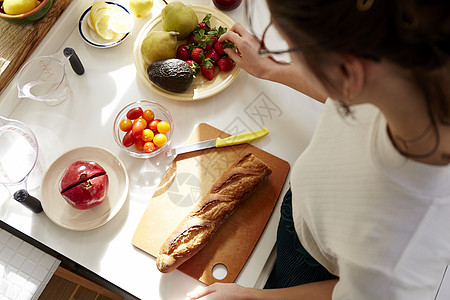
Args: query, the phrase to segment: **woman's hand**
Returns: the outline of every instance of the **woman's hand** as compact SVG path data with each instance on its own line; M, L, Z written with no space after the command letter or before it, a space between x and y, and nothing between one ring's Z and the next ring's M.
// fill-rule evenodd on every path
M332 295L334 288L338 281L336 278L331 280L327 280L309 283L292 287L277 289L266 289L246 288L234 283L215 283L206 287L200 287L186 295L187 299L192 300L245 300L250 299L254 300L271 299L296 300L328 300L332 299Z
M260 45L260 41L250 33L239 23L235 23L228 31L219 38L220 43L227 40L236 45L237 50L229 48L224 49L225 53L240 67L255 77L280 83L290 87L307 95L321 102L325 101L327 97L324 93L320 92L310 81L304 71L299 65L286 63L280 63L267 56L263 56L259 55Z
M237 49L225 48L224 50L226 54L228 54L230 58L234 60L237 65L252 75L259 78L270 80L272 80L271 75L273 70L284 66L277 63L270 58L259 55L260 43L257 37L254 36L250 33L239 23L235 23L227 32L220 37L219 41L222 42L227 40L235 44Z
M215 283L209 286L198 288L194 291L190 292L186 295L188 300L194 300L198 299L205 300L227 300L231 299L235 300L244 299L251 299L250 294L253 289L245 288L234 283Z

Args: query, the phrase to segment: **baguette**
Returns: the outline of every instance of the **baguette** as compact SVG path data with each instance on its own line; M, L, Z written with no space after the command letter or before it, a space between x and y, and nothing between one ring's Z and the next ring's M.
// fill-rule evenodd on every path
M163 273L167 273L177 268L183 263L192 257L202 249L221 225L243 202L249 198L252 194L265 180L270 175L272 171L267 165L251 153L248 153L228 168L212 186L210 190L206 195L202 197L191 211L176 228L163 244L157 257L156 262L158 270Z

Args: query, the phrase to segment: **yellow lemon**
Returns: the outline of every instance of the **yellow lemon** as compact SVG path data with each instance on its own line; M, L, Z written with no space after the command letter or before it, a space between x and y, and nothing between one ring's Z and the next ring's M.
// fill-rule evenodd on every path
M98 18L94 24L95 30L99 36L106 40L111 40L115 38L117 36L116 33L111 30L110 31L109 24L108 26L110 16L108 15L103 15Z
M6 14L13 15L21 14L24 13L28 12L32 10L36 7L38 3L37 4L35 0L4 0L3 3L3 8Z
M114 13L110 16L109 21L108 23L109 27L113 32L121 34L125 34L131 31L133 27L134 24L133 19L131 15L122 11L123 12L118 12Z
M95 1L91 8L90 13L90 17L93 25L96 21L102 14L102 11L107 9L108 8L108 4L106 2L102 1L97 1L96 3Z
M89 15L86 19L87 24L89 27L90 28L95 31L96 31L95 27L91 18L90 13Z
M153 0L129 0L129 6L133 14L138 18L143 18L148 16L151 12L153 5Z

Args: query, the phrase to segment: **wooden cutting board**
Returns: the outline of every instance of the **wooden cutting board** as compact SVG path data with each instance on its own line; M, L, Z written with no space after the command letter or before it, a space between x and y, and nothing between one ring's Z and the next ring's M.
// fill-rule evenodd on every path
M250 152L265 162L272 169L272 173L267 180L220 228L207 244L199 253L179 267L179 270L208 285L217 282L234 282L251 253L264 229L278 199L290 168L289 163L260 149L249 144L244 144L218 149L209 149L178 155L167 171L143 215L132 239L133 245L155 257L164 241L186 215L190 212L194 205L228 167L246 153ZM207 124L201 123L196 129L187 143L201 141L218 137L224 138L229 135ZM213 267L218 264L223 264L227 270L227 276L220 280L215 278L212 273Z
M0 93L1 93L21 67L25 61L44 37L56 21L72 0L54 0L54 1L50 9L44 17L30 24L14 24L1 19L0 22L0 34L1 38L0 47Z

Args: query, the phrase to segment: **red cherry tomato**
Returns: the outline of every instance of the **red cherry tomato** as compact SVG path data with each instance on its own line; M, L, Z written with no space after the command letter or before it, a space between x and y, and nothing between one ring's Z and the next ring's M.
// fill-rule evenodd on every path
M132 130L129 130L124 136L122 142L125 147L129 147L133 145L136 139L135 138L133 134L132 135Z
M142 116L143 112L142 108L140 107L136 107L131 109L127 112L127 115L126 115L128 119L133 120L138 118Z
M156 149L156 147L153 142L146 142L143 147L144 152L149 153L154 152Z
M147 122L142 118L138 118L133 122L132 131L135 138L140 138L144 129L147 127Z
M146 142L142 141L144 140L138 139L136 140L134 145L137 150L139 151L143 151L144 147L144 143Z
M143 118L149 123L153 121L155 116L153 111L151 110L145 110L143 113Z
M150 121L149 128L150 129L154 131L157 131L157 127L158 123L162 120L158 119L153 120L151 123Z
M132 121L129 119L128 118L121 120L121 122L119 124L120 131L121 130L125 132L129 131L132 127Z

